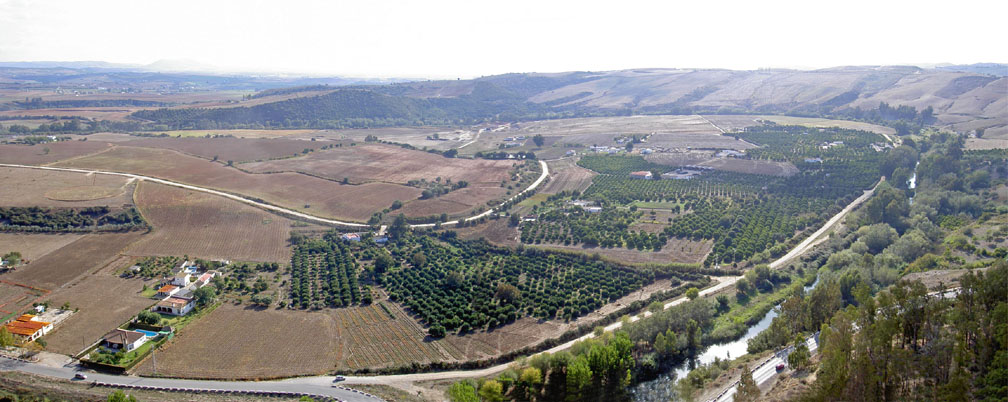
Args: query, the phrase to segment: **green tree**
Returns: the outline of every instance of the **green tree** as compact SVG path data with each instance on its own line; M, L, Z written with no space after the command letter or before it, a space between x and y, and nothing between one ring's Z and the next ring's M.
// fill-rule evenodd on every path
M797 336L794 342L794 349L788 356L788 365L795 370L802 370L808 365L810 357L810 352L804 338L801 336Z
M544 137L540 134L536 134L536 135L532 137L533 143L538 147L542 147L544 143Z
M193 292L194 298L199 306L207 306L211 304L215 301L217 294L216 289L214 285L207 285L200 288Z
M15 342L14 336L9 332L5 325L0 328L0 347L14 346Z
M593 373L586 358L582 355L580 355L568 364L566 371L566 379L567 399L571 401L578 401L583 400L586 395L582 394L587 390L592 379Z
M520 372L518 383L522 389L520 393L524 395L526 400L532 400L539 392L539 386L543 383L542 371L535 367L527 367Z
M448 397L451 402L479 402L479 397L477 393L476 388L473 384L467 381L460 381L455 383L448 389L447 393Z
M158 325L162 319L160 314L148 310L144 310L138 314L137 318L139 322L150 325Z
M137 402L137 400L134 396L125 394L122 390L117 390L108 396L107 401L110 402Z
M690 287L686 292L686 296L687 296L689 300L693 300L699 297L699 291L700 290L695 287Z
M479 389L479 395L483 401L492 402L499 402L503 400L503 386L499 381L493 380L488 380L481 385Z
M741 402L751 402L758 401L761 396L761 392L758 386L753 379L751 370L748 367L743 370L735 395L734 393L734 401Z

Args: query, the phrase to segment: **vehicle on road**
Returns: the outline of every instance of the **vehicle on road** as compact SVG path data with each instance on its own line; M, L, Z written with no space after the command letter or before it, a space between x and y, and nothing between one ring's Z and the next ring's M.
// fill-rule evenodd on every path
M784 370L786 366L784 365L786 364L781 363L776 366L776 371L779 372Z
M85 374L81 373L76 373L73 378L73 379L78 380L83 380L87 379L87 376Z
M334 377L333 383L337 383L345 380L345 377L343 376L338 375Z

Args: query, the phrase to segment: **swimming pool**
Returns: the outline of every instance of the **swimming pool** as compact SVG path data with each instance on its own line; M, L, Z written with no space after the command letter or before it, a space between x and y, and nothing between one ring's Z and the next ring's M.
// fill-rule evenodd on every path
M149 338L153 338L159 335L157 332L149 331L148 330L136 329L136 331L144 334Z

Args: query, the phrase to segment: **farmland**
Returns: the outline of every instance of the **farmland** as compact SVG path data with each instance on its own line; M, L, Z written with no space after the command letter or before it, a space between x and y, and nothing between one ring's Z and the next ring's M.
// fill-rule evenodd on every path
M242 164L242 169L254 172L281 172L298 171L335 180L346 178L353 183L362 183L376 181L404 184L411 180L433 180L438 177L455 181L466 181L471 184L486 183L498 184L508 177L508 170L514 161L447 158L427 152L410 150L388 145L373 145L369 144L350 147L340 147L297 158L254 163Z
M136 315L139 311L153 304L151 299L141 296L142 281L135 279L124 279L106 272L111 269L88 275L54 292L45 298L56 306L68 303L72 309L80 309L57 327L46 339L50 351L67 354L76 354L109 331Z
M71 140L44 144L28 145L0 144L0 163L40 165L104 151L109 148L109 144L96 141L78 141Z
M145 255L171 256L186 255L207 259L229 259L245 261L285 261L290 259L290 249L287 239L293 224L290 220L226 198L154 183L140 183L136 193L137 207L153 227L152 232L126 249L127 254L140 256Z
M158 353L157 373L170 376L232 379L239 378L251 379L327 373L332 371L399 366L417 362L452 360L462 355L444 341L428 342L417 324L394 307L389 309L391 316L377 304L332 310L310 311L262 309L226 303L202 319L189 326ZM139 374L152 374L153 368L149 361L136 369Z
M174 151L121 146L107 152L59 164L64 166L123 171L153 176L223 190L261 199L296 210L329 217L365 221L376 211L391 205L394 200L405 200L419 197L421 190L401 185L382 183L369 183L361 185L346 185L297 173L249 174L216 163L182 154Z
M133 232L123 233L88 234L57 250L53 251L10 273L3 275L3 279L36 287L51 290L61 287L82 274L96 270L115 260L123 249L141 237L142 233Z
M132 204L132 190L129 180L125 178L103 175L88 175L80 173L0 167L0 180L4 183L5 191L0 194L0 205L11 207L28 207L32 206L51 207L121 206L125 204Z
M17 251L22 254L22 258L29 261L33 261L41 257L57 250L85 236L80 234L34 234L12 233L0 233L0 253L5 253L11 251Z
M771 115L704 115L710 122L727 131L739 130L746 127L757 126L762 124L756 120L770 121L782 125L797 125L820 128L836 127L850 129L867 131L885 135L893 135L897 132L892 128L874 124L854 121L817 118Z
M130 137L134 138L119 143L120 145L153 148L169 149L196 156L206 159L214 159L222 163L229 161L240 162L286 158L298 155L302 155L305 150L313 151L330 144L329 142L286 139L266 139L258 138L250 139L223 137L202 138L196 137L170 138L150 137L146 138Z
M551 181L539 192L546 194L555 194L564 191L583 191L589 187L591 183L591 179L597 174L593 171L581 167L576 164L576 160L567 158L555 161L548 162L550 171L552 176Z

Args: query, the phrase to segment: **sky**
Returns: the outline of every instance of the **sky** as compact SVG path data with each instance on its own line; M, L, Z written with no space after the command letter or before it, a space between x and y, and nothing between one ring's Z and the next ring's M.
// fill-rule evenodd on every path
M102 61L143 65L166 59L203 69L236 72L264 72L362 77L465 78L512 72L598 71L637 68L726 68L730 69L795 68L807 69L849 65L871 65L1008 62L1007 2L963 0L953 2L921 0L775 1L771 0L633 1L491 1L316 1L202 0L198 1L74 0L0 0L0 61Z

